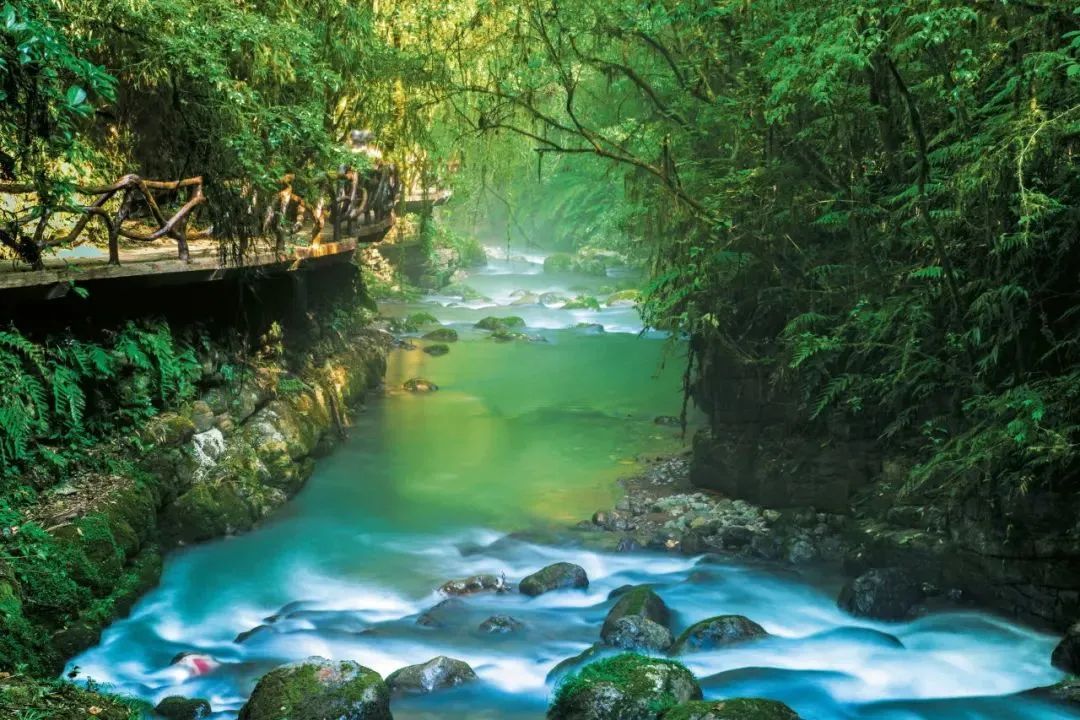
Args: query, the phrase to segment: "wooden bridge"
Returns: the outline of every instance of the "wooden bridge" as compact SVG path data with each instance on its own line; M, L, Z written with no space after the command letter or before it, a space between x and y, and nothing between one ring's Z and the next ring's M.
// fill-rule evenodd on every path
M114 281L145 287L221 280L243 272L280 273L332 263L350 263L359 245L380 242L395 225L395 209L413 213L448 202L450 191L429 190L401 198L396 169L390 164L362 172L343 167L328 178L319 197L310 202L294 190L294 176L282 177L280 190L261 203L255 190L241 191L247 220L259 219L252 240L227 241L215 235L213 227L196 227L196 212L208 202L201 177L162 182L129 175L108 186L79 186L74 194L88 199L88 204L68 204L57 210L29 213L0 230L0 241L12 259L0 265L0 292L6 300L59 298L76 288ZM0 200L14 207L18 200L38 195L37 187L0 182ZM105 246L81 241L90 222L99 223L107 240ZM74 217L74 224L61 225L60 216ZM164 208L175 208L168 217Z

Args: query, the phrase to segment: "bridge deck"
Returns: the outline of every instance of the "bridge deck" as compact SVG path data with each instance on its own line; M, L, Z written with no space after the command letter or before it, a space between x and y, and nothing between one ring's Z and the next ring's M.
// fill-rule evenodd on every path
M48 255L44 258L45 269L32 271L25 264L9 262L0 264L0 296L16 295L20 298L48 299L62 297L76 285L120 281L143 286L157 286L218 281L242 271L258 270L269 273L287 272L328 263L351 261L359 243L378 242L393 226L395 220L392 216L380 222L360 226L352 236L335 242L322 242L318 244L288 246L282 256L274 252L272 242L261 241L241 259L224 257L217 241L211 238L189 241L190 260L179 260L175 241L168 238L121 248L120 265L109 265L107 250L87 244Z

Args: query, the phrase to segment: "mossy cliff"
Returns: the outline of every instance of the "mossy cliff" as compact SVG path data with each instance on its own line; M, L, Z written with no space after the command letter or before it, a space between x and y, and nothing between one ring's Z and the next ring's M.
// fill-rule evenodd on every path
M0 672L33 677L55 676L69 657L96 642L103 627L128 611L136 599L159 580L163 552L175 546L246 531L296 493L311 474L316 458L344 436L350 410L382 379L390 338L386 333L365 327L361 318L343 321L340 315L309 319L305 340L287 351L272 337L240 365L228 362L229 354L207 344L203 373L193 397L141 422L130 437L118 437L92 449L99 457L87 469L71 472L61 483L38 490L31 501L18 504L4 497L0 554Z

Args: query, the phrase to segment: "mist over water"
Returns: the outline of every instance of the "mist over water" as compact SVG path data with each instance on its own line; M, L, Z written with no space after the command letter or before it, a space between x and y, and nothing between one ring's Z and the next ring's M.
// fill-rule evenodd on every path
M314 655L357 661L383 674L443 654L469 661L481 679L474 686L393 702L395 719L543 718L553 686L545 678L554 665L596 642L611 591L629 583L652 583L673 610L676 633L693 622L718 614L744 614L764 626L774 638L682 658L701 680L707 697L762 696L784 700L808 720L1043 720L1072 717L1066 709L1011 695L1061 679L1048 660L1056 638L986 615L972 612L931 615L909 623L884 624L852 619L835 608L835 586L813 574L661 553L608 553L560 543L557 531L616 501L615 478L632 470L636 456L677 449L677 432L653 423L654 416L679 414L681 350L659 335L644 334L633 307L564 311L557 303L516 305L523 293L595 294L614 279L544 275L539 254L512 260L495 260L466 281L489 301L433 296L414 306L384 306L387 315L426 310L462 333L448 356L433 358L418 350L394 350L384 397L374 398L355 424L349 442L320 464L306 488L268 523L245 535L186 549L169 556L161 585L105 633L100 644L70 661L85 676L154 702L172 694L207 698L221 720L234 717L259 677L277 665ZM512 594L472 596L438 628L418 626L417 616L443 599L434 591L443 581L478 573L504 573L512 581L561 559L582 564L591 579L589 590L530 597ZM520 315L544 342L494 343L472 324L486 315ZM170 662L181 652L205 653L222 664L199 678ZM478 624L494 614L511 615L527 625L523 633L481 635ZM393 389L419 375L441 386L433 395L413 395ZM605 329L573 328L578 323L600 323Z

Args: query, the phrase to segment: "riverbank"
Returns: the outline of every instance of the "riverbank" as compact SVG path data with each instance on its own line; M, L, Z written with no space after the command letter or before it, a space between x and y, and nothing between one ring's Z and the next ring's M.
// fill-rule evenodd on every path
M311 474L315 458L326 453L346 435L350 420L367 391L381 382L391 338L386 332L363 326L363 320L328 316L312 324L313 341L302 350L293 347L287 359L279 337L269 342L243 366L232 365L230 355L207 348L198 397L148 419L133 438L121 438L99 449L97 467L116 468L114 473L82 472L40 493L37 502L18 509L16 517L5 522L5 554L0 563L0 669L10 674L0 684L16 682L11 676L55 677L69 657L96 643L104 626L127 613L138 598L160 580L163 554L174 547L247 531L297 492Z

